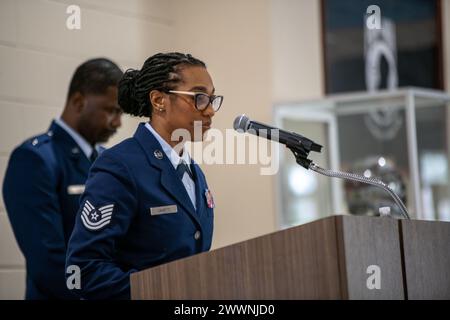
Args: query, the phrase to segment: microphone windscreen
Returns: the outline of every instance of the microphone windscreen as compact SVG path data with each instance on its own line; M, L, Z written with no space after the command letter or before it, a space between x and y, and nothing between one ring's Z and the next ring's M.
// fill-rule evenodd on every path
M236 130L240 130L244 132L245 132L248 130L250 123L250 119L244 114L235 118L233 125L234 129Z

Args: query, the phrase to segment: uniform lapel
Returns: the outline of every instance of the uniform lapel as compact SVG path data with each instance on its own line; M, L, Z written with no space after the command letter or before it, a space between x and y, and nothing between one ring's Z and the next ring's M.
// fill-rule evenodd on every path
M146 128L144 123L140 123L134 137L139 143L143 149L151 165L157 168L161 171L161 184L189 214L198 224L199 221L189 196L183 184L178 177L172 164L163 151L161 146L151 132Z
M200 170L197 164L191 159L192 162L191 169L193 171L194 179L196 194L196 204L197 212L198 216L200 216L205 212L204 207L205 203L204 194L205 190L203 190L204 186L205 185L201 179L201 176L199 170Z
M84 153L76 145L71 151L71 158L73 161L75 166L79 172L83 174L87 177L92 163L90 162L92 161L88 160Z
M87 177L91 164L90 160L88 159L73 138L62 128L53 121L49 131L53 136L54 141L58 146L64 153L72 162L75 168L82 174Z

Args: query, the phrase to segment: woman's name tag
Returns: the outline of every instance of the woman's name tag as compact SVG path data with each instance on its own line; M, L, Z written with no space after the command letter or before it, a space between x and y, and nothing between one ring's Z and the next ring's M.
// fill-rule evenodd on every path
M176 213L177 211L177 205L167 205L169 206L164 206L154 207L150 208L150 213L153 217L153 215L158 215Z

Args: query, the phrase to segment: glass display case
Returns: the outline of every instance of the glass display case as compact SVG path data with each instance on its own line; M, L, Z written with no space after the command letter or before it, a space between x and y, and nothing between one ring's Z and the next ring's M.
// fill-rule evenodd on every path
M324 146L322 153L311 153L309 158L322 167L360 174L366 177L379 179L389 185L403 201L413 219L450 221L449 125L449 108L450 96L444 92L427 89L407 88L395 90L338 95L334 95L320 100L276 105L274 109L275 125L286 130L299 133ZM296 164L294 157L288 149L284 149L280 154L280 170L277 176L277 202L280 228L304 223L333 214L379 215L379 208L389 206L393 215L398 214L398 207L386 192L376 187L321 176Z

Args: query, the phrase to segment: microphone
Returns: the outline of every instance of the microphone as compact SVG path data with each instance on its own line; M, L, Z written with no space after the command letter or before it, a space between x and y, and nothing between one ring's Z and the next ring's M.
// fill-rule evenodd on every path
M246 132L263 137L269 140L275 141L285 145L293 151L299 152L307 156L310 151L321 152L322 146L303 136L294 132L290 132L277 128L255 121L253 121L243 114L235 118L233 126L236 131Z

